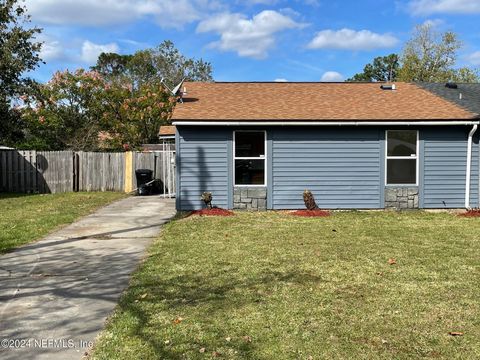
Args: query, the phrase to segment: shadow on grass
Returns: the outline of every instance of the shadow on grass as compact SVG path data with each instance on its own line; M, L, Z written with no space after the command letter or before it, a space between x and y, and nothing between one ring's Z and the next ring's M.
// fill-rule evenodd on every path
M163 311L165 316L172 316L172 320L179 314L188 314L190 308L194 312L201 308L207 318L220 318L252 304L258 305L268 301L268 297L273 291L273 287L289 284L306 286L310 286L325 281L319 276L304 272L291 271L287 272L274 271L257 273L247 278L237 277L220 269L216 272L207 274L183 274L160 280L159 276L149 275L138 285L132 285L121 300L117 309L117 313L121 319L123 312L137 319L133 328L130 323L127 337L138 337L152 349L156 358L183 359L187 356L198 353L200 348L204 347L210 353L218 347L227 346L237 352L240 358L251 358L256 352L255 342L248 342L241 340L224 343L224 338L229 326L213 330L219 333L218 340L201 342L192 337L184 336L175 337L173 344L166 345L161 334L168 331L168 326L177 326L172 323L153 329L157 334L152 336L152 328L144 324L151 324L151 318ZM193 314L185 321L197 321L201 323L203 319L195 319ZM113 319L111 331L115 332L117 327ZM158 309L154 314L148 310L153 308ZM148 294L145 299L140 299L144 293Z
M1 193L0 191L0 199L12 199L17 198L30 196L35 195L39 195L37 194L31 194L13 193Z

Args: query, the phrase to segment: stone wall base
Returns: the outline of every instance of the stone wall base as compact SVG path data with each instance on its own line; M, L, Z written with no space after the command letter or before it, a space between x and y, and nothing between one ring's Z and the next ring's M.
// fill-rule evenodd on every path
M262 211L266 210L267 204L267 189L263 187L234 187L234 209L240 209L254 211Z
M399 210L412 209L419 209L419 194L418 187L385 187L385 209L395 209Z

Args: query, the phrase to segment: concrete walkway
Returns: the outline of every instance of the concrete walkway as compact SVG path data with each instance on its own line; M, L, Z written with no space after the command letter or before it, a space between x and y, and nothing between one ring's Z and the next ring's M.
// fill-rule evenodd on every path
M11 253L0 256L0 342L0 359L80 359L103 327L106 319L112 312L123 290L127 287L130 275L136 268L145 253L146 248L158 234L161 226L175 214L174 200L151 197L131 197L111 204L38 242L20 248Z

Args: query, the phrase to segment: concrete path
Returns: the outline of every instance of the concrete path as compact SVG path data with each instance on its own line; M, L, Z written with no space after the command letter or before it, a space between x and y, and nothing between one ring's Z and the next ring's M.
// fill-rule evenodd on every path
M111 204L38 242L20 248L11 253L0 256L0 342L0 359L80 359L103 327L106 319L112 312L123 290L127 287L130 275L144 255L146 248L158 234L161 226L175 214L174 200L152 197L131 197Z

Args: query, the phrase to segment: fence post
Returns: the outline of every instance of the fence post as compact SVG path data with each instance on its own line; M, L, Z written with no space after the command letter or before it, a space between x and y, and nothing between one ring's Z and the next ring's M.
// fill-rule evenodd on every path
M128 193L133 191L133 152L129 151L130 152L125 152L125 175L124 190L127 194Z

